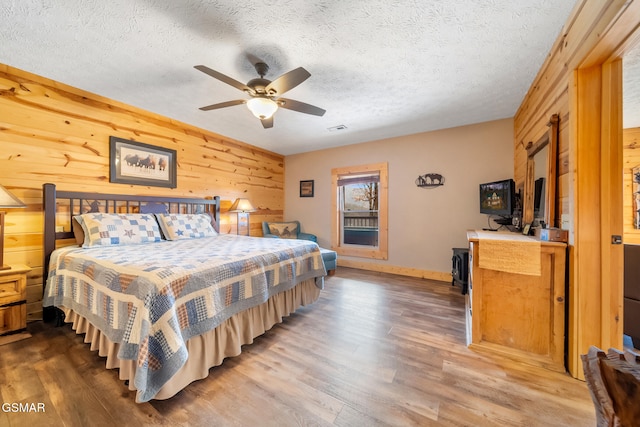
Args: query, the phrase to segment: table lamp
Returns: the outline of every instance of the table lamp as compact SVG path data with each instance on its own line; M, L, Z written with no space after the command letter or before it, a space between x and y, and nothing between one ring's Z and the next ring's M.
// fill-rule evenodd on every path
M0 184L0 209L11 208L24 208L27 206L4 187ZM6 212L1 210L0 211L0 270L7 270L11 268L10 266L4 264L4 227L5 223L4 218Z

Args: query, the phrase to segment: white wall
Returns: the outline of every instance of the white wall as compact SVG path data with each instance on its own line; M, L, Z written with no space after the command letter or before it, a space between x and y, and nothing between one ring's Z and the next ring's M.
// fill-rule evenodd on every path
M293 155L285 156L285 220L300 219L303 231L316 234L322 247L330 248L331 216L331 168L382 162L388 162L389 178L389 260L379 261L351 258L355 260L380 263L395 267L403 267L445 273L451 270L451 247L467 247L466 230L487 227L487 216L479 213L479 183L513 177L514 164L513 137L514 119L504 119L495 121L377 141ZM441 173L446 180L443 186L429 189L419 188L414 183L417 177L426 173ZM315 194L314 198L299 198L299 180L315 180Z

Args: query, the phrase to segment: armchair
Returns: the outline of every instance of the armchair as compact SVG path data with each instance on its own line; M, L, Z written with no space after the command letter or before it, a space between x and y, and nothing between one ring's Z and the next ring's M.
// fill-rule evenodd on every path
M271 238L284 238L310 240L317 243L317 238L314 234L306 233L300 231L301 227L299 221L295 220L294 221L280 222L262 222L263 236Z

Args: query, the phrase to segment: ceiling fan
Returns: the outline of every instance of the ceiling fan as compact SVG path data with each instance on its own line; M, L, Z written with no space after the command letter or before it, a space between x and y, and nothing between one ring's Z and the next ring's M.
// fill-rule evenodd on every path
M312 75L302 67L297 68L284 74L272 81L264 78L270 68L263 62L258 62L254 65L259 77L251 80L245 84L203 65L196 65L195 68L204 73L247 93L252 99L243 99L224 102L203 107L199 110L206 111L238 105L246 103L248 108L256 117L260 119L264 128L273 128L273 116L279 107L295 111L318 116L324 115L325 110L315 106L298 101L280 97L287 91L297 86Z

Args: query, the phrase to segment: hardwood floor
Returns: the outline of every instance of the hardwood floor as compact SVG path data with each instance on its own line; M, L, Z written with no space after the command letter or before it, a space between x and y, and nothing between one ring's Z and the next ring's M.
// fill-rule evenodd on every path
M368 272L340 267L336 274L326 280L325 289L316 303L300 310L244 348L242 354L211 370L208 378L195 382L169 400L135 404L134 397L117 377L117 371L105 369L105 362L67 326L59 328L40 322L29 323L32 338L0 347L0 426L34 426L44 425L67 426L158 425L181 426L463 426L595 426L595 412L586 384L569 376L511 361L497 356L475 353L467 349L464 342L464 299L458 287L453 288L447 283ZM12 403L43 403L45 412L16 413L7 411Z

